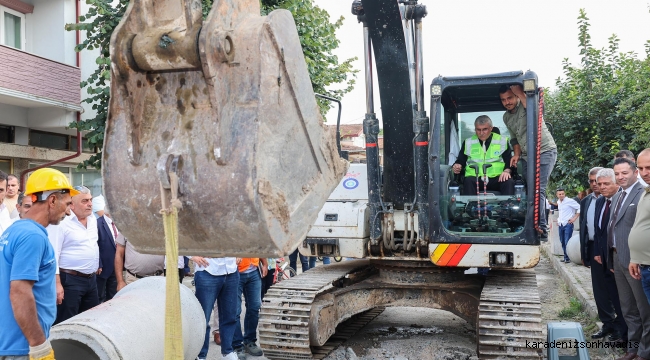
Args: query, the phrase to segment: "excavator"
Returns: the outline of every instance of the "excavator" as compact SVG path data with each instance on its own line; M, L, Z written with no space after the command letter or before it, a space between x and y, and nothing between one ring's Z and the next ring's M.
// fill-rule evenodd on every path
M514 196L489 191L474 195L464 194L450 167L457 152L462 126L484 113L504 113L498 90L503 85L520 85L525 91L529 149L540 149L543 103L535 72L515 71L477 76L438 76L429 84L430 110L425 110L422 25L428 10L416 0L353 0L352 9L363 29L366 111L363 123L367 162L349 169L330 132L323 127L293 19L288 11L278 10L260 17L259 0L217 0L204 21L199 0L133 0L111 39L112 69L109 115L106 130L102 173L106 198L127 239L142 253L166 253L160 209L173 202L178 210L178 253L208 256L275 257L296 250L307 256L338 256L357 259L319 267L274 285L265 296L259 321L260 344L269 359L319 359L327 355L327 343L343 322L384 306L428 307L450 311L476 327L477 355L482 359L541 359L543 352L525 347L526 341L543 341L540 303L534 267L540 260L539 197L539 150L527 153L528 171L519 177ZM378 147L380 123L374 107L374 76L378 82L383 126L383 150ZM465 274L467 268L491 268L487 276Z

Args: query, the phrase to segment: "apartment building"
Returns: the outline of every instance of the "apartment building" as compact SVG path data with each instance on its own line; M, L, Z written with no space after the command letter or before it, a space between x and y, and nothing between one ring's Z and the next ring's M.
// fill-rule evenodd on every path
M84 148L79 156L73 157L77 152L77 131L68 128L70 123L82 119L94 117L92 109L86 104L80 104L86 90L80 89L79 83L95 70L95 54L85 52L79 56L73 49L79 40L83 41L83 32L77 39L77 33L64 30L65 24L75 22L78 14L85 14L87 7L85 1L69 0L0 0L0 170L18 175L40 165L64 158L69 159L52 166L67 174L74 185L96 186L92 189L96 196L101 189L100 172L92 169L81 171L76 170L77 164L90 157L95 149Z

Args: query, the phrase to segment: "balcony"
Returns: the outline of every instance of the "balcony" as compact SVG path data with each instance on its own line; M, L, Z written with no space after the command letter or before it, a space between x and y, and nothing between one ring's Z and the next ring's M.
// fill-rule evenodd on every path
M56 107L71 111L83 111L80 105L81 99L80 82L81 72L79 68L54 61L19 50L8 46L0 45L0 103L30 108L45 107Z

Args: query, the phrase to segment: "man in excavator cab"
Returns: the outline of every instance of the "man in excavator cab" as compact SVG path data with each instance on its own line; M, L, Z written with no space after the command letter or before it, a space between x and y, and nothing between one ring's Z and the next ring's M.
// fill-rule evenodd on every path
M495 133L492 121L486 114L476 117L475 124L475 130L476 134L465 140L462 145L456 161L453 166L453 174L460 174L463 167L465 167L465 176L463 187L465 195L476 195L480 191L498 191L503 195L514 195L514 182L512 175L516 169L505 166L511 162L512 154L508 137ZM484 179L487 174L487 184L480 179Z
M527 145L526 96L520 84L510 85L511 86L504 85L499 88L499 96L503 106L507 110L503 116L503 120L507 127L511 135L511 141L513 145L514 155L511 161L511 166L516 166L521 159L522 174L527 174L527 154L528 150ZM546 199L546 188L557 159L557 147L551 134L545 122L541 121L541 138L539 163L540 183L540 197L539 204L545 203ZM538 222L541 233L541 238L545 240L548 236L548 227L545 212L541 211ZM535 151L533 147L530 151Z

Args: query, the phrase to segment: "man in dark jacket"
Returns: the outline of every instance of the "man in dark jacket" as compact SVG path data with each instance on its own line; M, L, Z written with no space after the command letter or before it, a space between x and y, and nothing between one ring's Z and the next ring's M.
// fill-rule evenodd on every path
M603 324L602 330L592 335L593 339L603 338L609 334L609 339L613 341L625 338L627 333L627 326L623 317L614 274L608 270L607 257L608 252L607 241L608 226L610 215L613 210L611 202L612 198L619 189L613 169L606 168L599 170L596 176L598 186L601 196L595 201L594 224L594 239L591 254L589 254L594 296L597 307L599 318Z
M99 196L93 199L93 211L97 216L98 243L100 258L100 268L103 270L97 276L97 283L98 295L100 303L106 301L111 300L117 292L117 281L114 269L116 246L115 242L118 232L116 227L112 220L104 211L105 204L104 203L103 196Z

